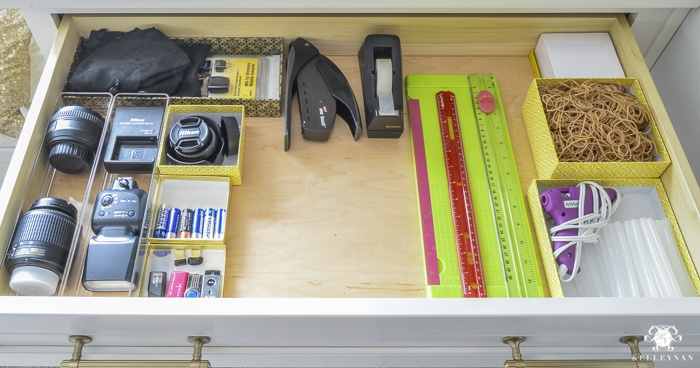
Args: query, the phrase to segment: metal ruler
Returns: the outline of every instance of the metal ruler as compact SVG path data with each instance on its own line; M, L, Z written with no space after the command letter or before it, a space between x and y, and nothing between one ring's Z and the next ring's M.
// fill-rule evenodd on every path
M508 295L508 297L543 297L542 285L537 266L533 243L529 229L525 206L511 145L506 121L496 80L492 74L469 74L468 79L481 146L493 213L494 225L497 230L498 242ZM487 90L493 97L493 111L489 113L483 111L479 104L479 93Z
M454 93L442 91L436 94L438 112L449 190L456 245L462 286L462 293L464 297L486 297L486 292L475 219L464 152L462 146L462 140Z

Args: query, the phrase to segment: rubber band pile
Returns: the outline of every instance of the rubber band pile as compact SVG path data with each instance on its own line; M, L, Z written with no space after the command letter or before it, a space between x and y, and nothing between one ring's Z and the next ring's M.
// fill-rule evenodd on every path
M615 81L584 81L566 80L549 87L545 86L538 88L555 147L560 161L565 162L631 162L652 161L656 153L655 141L644 131L651 120L650 114L637 102L635 95L628 93L626 87Z

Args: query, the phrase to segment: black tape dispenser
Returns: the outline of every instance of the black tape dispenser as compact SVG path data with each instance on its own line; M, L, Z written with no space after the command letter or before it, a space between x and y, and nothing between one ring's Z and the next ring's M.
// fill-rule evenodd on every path
M403 93L400 38L395 35L374 34L367 36L358 53L363 91L367 136L371 138L399 138L402 134L404 129L403 118Z
M337 66L310 43L301 37L290 43L287 64L287 73L285 103L285 152L290 149L291 114L291 104L295 91L298 93L302 124L302 134L305 139L319 141L325 141L329 139L333 126L336 112L349 126L356 141L362 135L362 125L360 112L353 92L346 78Z

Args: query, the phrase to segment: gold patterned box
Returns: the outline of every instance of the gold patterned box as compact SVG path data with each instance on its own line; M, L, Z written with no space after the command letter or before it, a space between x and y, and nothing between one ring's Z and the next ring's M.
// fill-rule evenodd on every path
M239 55L280 56L280 60L284 60L283 55L283 39L279 37L206 37L204 38L170 38L174 43L181 47L197 44L204 44L211 45L210 55ZM170 104L187 105L241 105L245 107L247 115L253 117L281 117L281 98L267 99L200 97L185 97L171 96ZM87 55L88 37L81 37L72 61L66 81L70 79L78 65ZM279 64L279 90L281 94L283 62Z
M563 187L570 187L578 185L581 180L533 180L528 191L528 200L536 233L545 272L551 296L560 298L564 296L557 269L557 265L553 255L552 247L544 212L540 199L543 192L549 189ZM659 200L659 212L663 212L670 221L674 236L686 269L691 279L696 291L700 293L700 279L691 257L663 186L659 179L647 178L637 179L612 179L606 180L588 179L605 187L617 187L621 192L625 189L636 194L646 194L649 198L651 203L655 203L655 199ZM631 211L633 216L641 217L641 211ZM621 202L618 212L620 211L625 202ZM589 245L584 244L582 252ZM623 191L623 201L625 195ZM627 197L632 197L629 193Z
M538 87L553 85L567 79L547 79L539 78L534 80L529 89L522 110L523 118L525 123L539 178L544 179L599 178L609 179L620 178L659 178L670 163L670 158L653 119L649 125L649 132L657 147L657 154L654 161L646 162L560 162L558 158L540 97ZM633 89L639 103L647 112L651 113L638 81L631 78L620 78L616 79L591 79L595 80L613 80ZM582 82L587 79L575 79Z
M231 185L242 185L241 170L243 159L245 131L246 130L245 117L245 107L238 105L170 105L167 110L165 118L165 123L161 135L156 165L158 174L165 175L208 176L217 176L228 177ZM178 120L184 117L193 115L204 116L212 118L218 123L221 116L226 115L240 116L239 122L240 130L239 148L238 154L226 157L222 165L175 165L170 163L166 153L166 146L171 126Z

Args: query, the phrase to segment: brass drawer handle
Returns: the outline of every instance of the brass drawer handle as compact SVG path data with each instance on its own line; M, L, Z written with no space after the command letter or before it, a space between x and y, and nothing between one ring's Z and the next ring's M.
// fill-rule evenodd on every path
M163 363L167 363L167 367L178 368L211 368L210 362L201 360L202 356L202 349L203 345L210 342L210 338L201 336L192 336L187 338L187 341L194 344L193 360L189 361L99 361L95 360L91 361L81 360L82 354L82 349L85 344L92 342L92 338L85 336L70 336L69 340L74 343L75 348L71 360L64 360L59 367L64 368L89 368L122 367L142 368L151 367L164 367Z
M513 336L502 339L503 343L511 345L513 360L505 361L505 368L554 368L558 367L565 368L592 368L622 368L626 367L635 368L653 368L655 364L651 361L641 359L641 354L638 347L639 341L644 341L644 337L640 336L626 336L621 338L620 342L628 344L631 349L633 360L536 360L523 360L520 351L520 344L526 340L523 336Z

